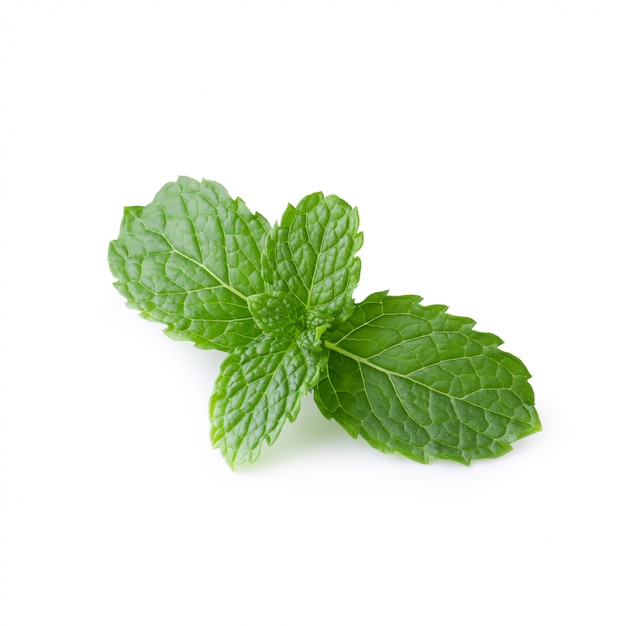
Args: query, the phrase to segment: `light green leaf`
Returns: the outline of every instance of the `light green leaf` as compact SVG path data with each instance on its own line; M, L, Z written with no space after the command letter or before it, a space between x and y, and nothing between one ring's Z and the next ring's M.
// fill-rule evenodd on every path
M542 428L534 406L534 394L528 382L530 375L520 360L497 348L503 342L494 335L475 331L473 320L447 314L444 306L422 306L418 296L389 297L384 293L375 293L356 306L350 319L324 334L324 340L330 354L326 369L315 391L315 399L324 416L337 420L353 437L361 436L382 452L398 452L424 464L433 458L449 459L468 464L475 459L500 456L510 450L513 442Z
M353 305L352 293L358 283L360 272L360 259L355 256L363 241L362 233L358 233L359 221L357 210L336 196L325 196L321 193L315 193L305 197L296 207L289 205L283 214L280 224L273 229L267 241L267 259L264 266L266 281L274 290L291 292L307 309L315 309L324 314L333 317L347 318Z
M214 182L181 177L177 182L166 184L147 207L126 207L118 238L109 246L109 262L111 270L118 281L115 286L127 300L128 306L139 310L145 318L167 324L166 333L173 338L193 341L199 348L216 348L228 352L245 345L260 334L249 310L247 300L249 296L266 290L261 270L261 256L269 226L266 220L258 214L253 215L240 198L233 200L222 186Z
M293 421L298 414L301 398L316 384L327 357L325 352L312 352L301 347L294 338L280 339L262 336L250 343L248 347L228 356L223 363L210 404L211 426L211 436L214 447L219 448L227 462L234 469L247 462L252 462L258 458L263 441L269 446L274 443L287 419Z

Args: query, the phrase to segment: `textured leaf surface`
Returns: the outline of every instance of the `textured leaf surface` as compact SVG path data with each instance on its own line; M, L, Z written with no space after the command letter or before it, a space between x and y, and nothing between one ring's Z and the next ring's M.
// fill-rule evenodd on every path
M325 417L336 419L353 437L362 436L373 446L385 452L398 452L426 464L431 458L442 458L467 463L474 459L500 456L509 450L513 441L542 429L533 405L534 395L528 381L530 375L519 359L498 349L502 341L494 335L473 331L473 320L447 314L444 306L422 306L418 296L391 297L379 292L357 305L350 319L323 335L330 354L326 369L316 389L315 399Z
M240 199L233 200L222 186L214 182L181 177L176 183L168 183L159 191L153 202L144 207L126 207L118 239L110 243L109 260L111 270L118 281L115 286L133 308L139 309L144 317L167 324L166 333L176 339L192 340L200 348L216 348L227 351L246 344L260 333L251 316L247 303L247 296L265 291L261 268L261 256L269 226L262 216L252 214Z
M321 336L331 323L332 318L313 309L306 309L303 304L290 293L282 292L270 292L251 296L248 300L249 306L256 323L263 331L268 336L284 338L294 337L301 346L314 351L320 351L322 347Z
M355 255L362 245L363 237L358 231L359 224L358 211L336 196L325 196L321 193L315 193L305 197L296 207L289 205L283 214L280 224L271 231L267 245L266 280L276 290L289 292L299 299L306 308L314 308L327 315L347 317L353 304L352 293L358 283L360 272L360 259Z
M287 419L293 421L299 410L301 397L315 384L325 363L326 353L315 353L302 348L293 338L280 339L263 336L255 340L246 348L227 357L223 363L211 401L211 436L214 446L219 448L233 470L245 462L252 462L258 458L263 441L270 445L275 441Z
M287 338L299 335L305 327L306 319L306 310L300 301L289 293L269 292L252 296L248 300L250 310L257 325L267 334L271 336Z

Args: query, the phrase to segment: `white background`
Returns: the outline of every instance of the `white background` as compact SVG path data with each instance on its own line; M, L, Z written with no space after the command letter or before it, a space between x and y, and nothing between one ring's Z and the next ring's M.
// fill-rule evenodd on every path
M625 624L625 459L624 225L617 220L626 207L626 4L606 1L448 2L355 1L311 2L91 2L4 0L0 7L0 618L2 626L146 624L590 624ZM116 237L124 205L147 204L162 185L181 174L218 181L274 222L287 204L315 190L338 194L359 207L365 239L359 299L376 290L416 294L478 320L477 329L497 333L530 369L544 431L519 442L508 456L466 467L443 461L426 466L377 452L321 417L311 400L255 465L233 474L209 443L207 405L222 355L172 341L129 309L114 289L106 258L108 241Z

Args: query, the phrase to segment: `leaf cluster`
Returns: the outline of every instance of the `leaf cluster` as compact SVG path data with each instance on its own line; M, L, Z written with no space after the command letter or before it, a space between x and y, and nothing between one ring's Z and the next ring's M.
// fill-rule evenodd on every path
M192 341L199 348L227 351L210 402L211 439L233 469L258 458L263 443L273 444L286 422L296 419L302 397L312 390L321 414L338 422L352 437L360 436L382 452L398 452L423 464L440 457L468 464L475 459L498 456L510 450L512 442L541 429L527 370L519 359L499 349L501 340L494 335L475 331L472 319L449 315L445 306L422 306L420 296L389 296L386 292L374 293L357 305L352 297L362 269L357 253L363 244L357 209L335 195L309 194L295 206L288 205L280 221L271 228L264 216L251 212L240 198L233 199L219 183L182 177L164 186L149 205L126 207L118 238L109 245L109 261L117 289L144 318L166 324L165 332L174 339Z

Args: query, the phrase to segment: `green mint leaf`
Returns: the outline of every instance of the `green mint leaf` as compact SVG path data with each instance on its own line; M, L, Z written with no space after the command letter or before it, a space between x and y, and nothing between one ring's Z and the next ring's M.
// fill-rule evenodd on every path
M248 296L266 291L261 269L261 255L269 228L267 221L258 214L253 215L240 198L232 199L222 185L206 180L199 182L182 176L177 182L166 184L146 207L126 207L118 239L111 242L109 249L109 265L117 281L114 285L127 300L130 307L140 310L143 317L166 324L166 332L171 338L193 341L197 347L231 351L248 343L261 333L248 309Z
M267 240L267 258L264 265L266 280L275 291L285 291L291 293L308 309L316 309L322 314L332 317L347 318L353 305L352 294L358 282L360 273L360 259L355 255L362 245L363 237L358 231L359 223L358 212L344 201L333 195L325 197L322 193L315 193L305 197L296 207L289 205L283 214L280 224L273 229Z
M327 357L325 352L315 353L303 348L292 338L279 339L273 337L261 336L250 343L247 347L228 356L223 363L210 404L211 426L211 436L214 447L219 448L229 465L234 469L247 462L253 462L258 458L263 441L269 446L274 443L287 419L293 421L298 414L301 398L316 384Z
M494 335L473 331L474 321L447 314L445 306L422 306L418 296L389 297L385 292L373 294L355 308L351 318L325 334L324 339L330 354L325 372L315 391L316 402L325 416L336 420L354 437L361 436L377 449L386 452L397 452L424 463L434 458L452 459L466 464L475 459L499 456L510 450L512 442L541 429L540 421L533 406L534 396L528 381L530 374L519 359L498 349L502 341Z

